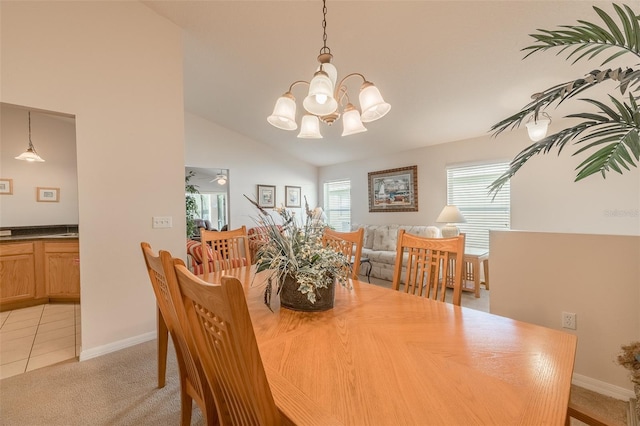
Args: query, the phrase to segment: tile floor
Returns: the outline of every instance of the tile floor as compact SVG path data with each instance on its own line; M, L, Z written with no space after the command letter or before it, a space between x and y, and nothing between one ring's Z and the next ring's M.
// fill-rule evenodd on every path
M0 312L0 379L12 376L78 357L80 350L80 305L76 303L57 303L40 305L11 311Z

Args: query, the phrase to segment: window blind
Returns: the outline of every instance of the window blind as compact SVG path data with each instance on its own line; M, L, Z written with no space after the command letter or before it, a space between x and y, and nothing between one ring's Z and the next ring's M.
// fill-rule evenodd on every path
M494 198L493 194L489 195L488 190L489 185L509 168L509 162L501 162L489 164L462 166L452 166L447 168L447 203L458 207L467 222L457 224L461 232L465 234L467 248L489 249L489 229L510 229L510 183L508 182L504 185Z
M337 180L339 181L325 182L324 187L325 213L327 217L327 222L334 230L341 232L346 232L350 231L351 222L351 217L350 180Z

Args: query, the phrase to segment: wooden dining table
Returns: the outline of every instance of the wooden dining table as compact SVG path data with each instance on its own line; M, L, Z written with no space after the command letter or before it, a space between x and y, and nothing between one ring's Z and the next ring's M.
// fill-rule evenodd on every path
M253 266L210 274L208 282L219 283L222 274L238 277L243 284L252 321L261 356L277 406L295 424L308 425L563 425L566 416L577 341L575 335L471 309L426 299L352 279L347 287L336 286L334 308L323 312L307 313L280 308L278 298L274 291L270 308L264 304L264 292L269 271L256 273Z

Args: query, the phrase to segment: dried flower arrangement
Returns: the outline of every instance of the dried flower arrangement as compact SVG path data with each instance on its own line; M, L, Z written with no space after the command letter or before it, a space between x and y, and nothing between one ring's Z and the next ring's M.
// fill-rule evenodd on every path
M629 345L621 345L622 352L618 355L617 360L619 364L630 371L631 382L633 383L637 401L636 406L636 416L640 417L640 341L629 343Z

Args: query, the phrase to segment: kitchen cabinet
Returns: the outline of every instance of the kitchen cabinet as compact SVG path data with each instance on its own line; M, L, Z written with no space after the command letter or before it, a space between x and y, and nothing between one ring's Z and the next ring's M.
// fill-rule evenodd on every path
M2 283L2 290L0 293L0 303L15 302L35 298L36 282L34 243L30 242L0 246L0 280Z
M44 274L47 294L50 299L61 299L74 301L78 301L80 296L80 279L79 256L79 247L78 242L50 242L44 241Z
M79 243L77 238L63 239L45 239L34 237L34 239L15 241L3 241L0 245L0 312L55 301L80 301Z

